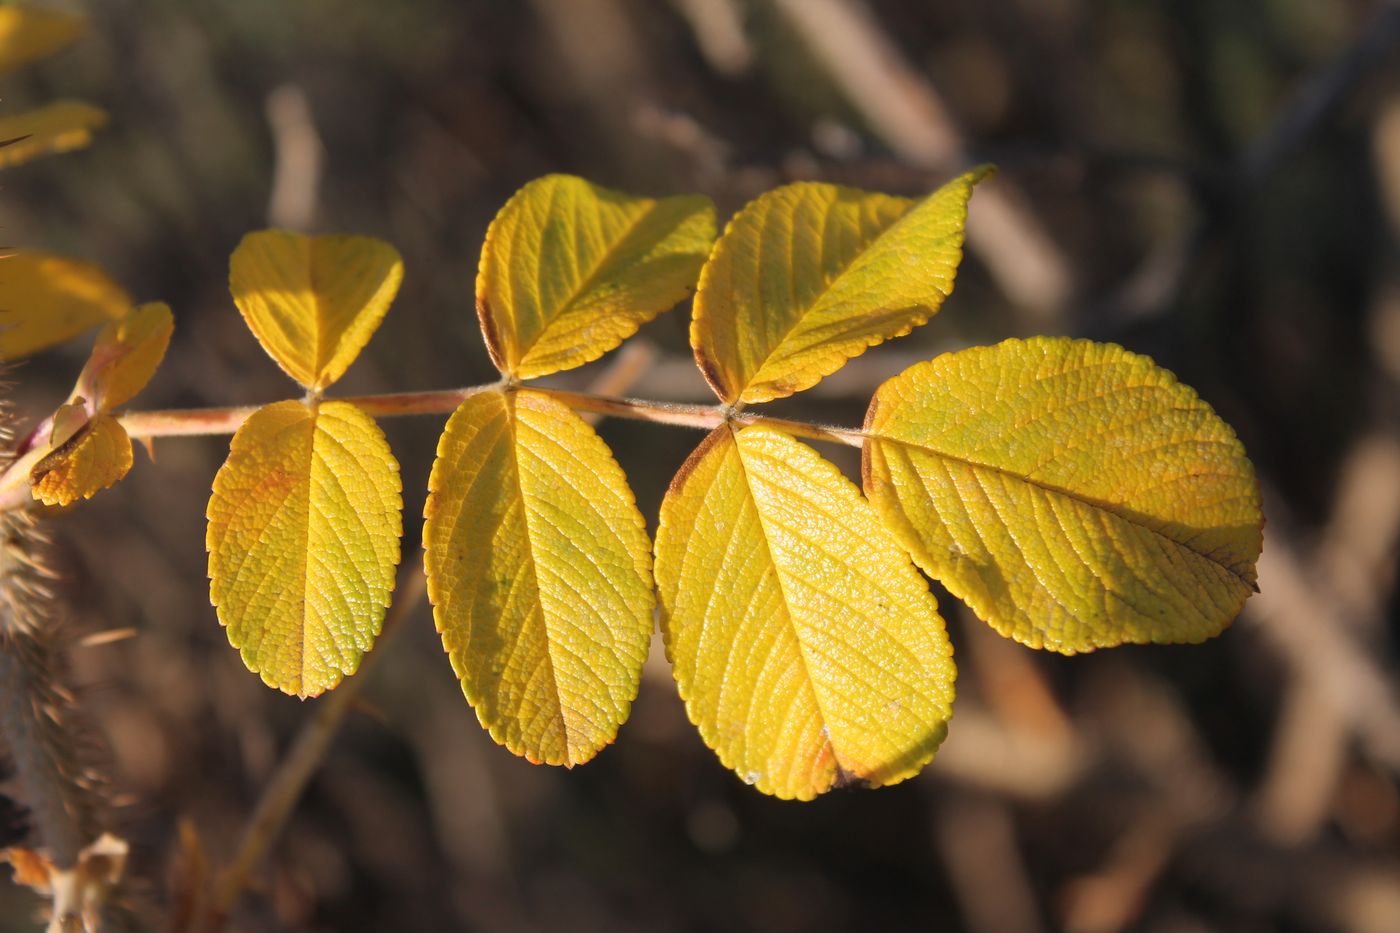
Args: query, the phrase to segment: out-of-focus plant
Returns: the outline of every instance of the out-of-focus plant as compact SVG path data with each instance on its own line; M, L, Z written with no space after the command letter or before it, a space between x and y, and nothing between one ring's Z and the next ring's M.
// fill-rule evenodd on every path
M102 778L94 766L89 728L65 681L65 646L45 535L35 510L20 506L0 513L0 755L23 793L23 805L0 797L0 856L12 864L16 880L49 897L52 906L49 930L117 930L135 928L120 889L128 844L106 831L109 822ZM122 316L129 303L120 289L92 265L29 251L20 251L0 258L0 360L11 360L70 338L91 325ZM87 103L65 100L17 114L0 116L0 168L87 145L107 115ZM17 5L0 6L0 76L59 51L82 34L85 20L75 15ZM17 443L13 431L14 414L6 403L0 411L1 460L9 467L32 445L32 435ZM97 354L85 392L118 405L112 391L122 389L101 375L107 369ZM61 434L87 420L75 417L85 401L78 397L49 420Z

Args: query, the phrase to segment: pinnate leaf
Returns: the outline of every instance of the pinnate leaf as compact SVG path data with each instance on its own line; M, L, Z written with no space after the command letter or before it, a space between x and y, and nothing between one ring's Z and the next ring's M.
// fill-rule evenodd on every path
M721 425L683 466L663 501L656 543L656 572L667 651L690 718L724 763L765 793L807 800L836 785L857 781L876 786L898 782L915 774L932 756L945 733L953 699L955 670L944 626L927 585L852 483L811 449L779 431L753 425L736 432Z
M382 321L402 281L403 269L399 253L389 244L371 237L343 235L309 236L279 229L248 233L235 250L230 261L230 289L237 307L265 350L294 379L309 389L320 391L338 380L359 354Z
M135 308L119 321L110 322L100 332L93 351L79 379L77 392L91 401L97 411L109 411L122 405L141 391L153 376L165 354L173 331L173 320L169 307L163 303L148 303Z
M232 645L239 649L246 665L272 687L303 697L319 695L353 672L379 632L393 585L402 529L400 472L381 431L372 419L348 402L324 402L313 408L298 400L270 404L254 413L235 434L228 459L217 473L209 506L207 536L211 598Z
M905 334L929 320L950 292L961 256L968 202L974 185L992 170L985 166L958 177L924 199L916 201L822 183L795 183L766 193L749 204L730 222L701 274L690 334L696 359L716 393L727 403L757 403L785 397L814 385L871 346Z
M46 154L65 152L84 147L90 143L93 132L108 122L107 114L99 108L80 101L64 100L51 103L22 113L0 117L0 164L0 168L16 165Z
M468 699L495 740L532 761L572 766L587 761L614 738L637 692L653 625L654 598L650 568L650 543L626 479L603 441L575 413L544 395L524 390L508 394L494 390L467 398L448 421L431 474L424 535L428 587L439 632Z
M1262 526L1259 491L1251 466L1231 429L1190 389L1148 359L1112 345L1056 338L1036 338L951 353L912 367L880 387L867 414L864 478L870 500L919 565L1000 632L1028 645L1072 653L1124 643L1200 642L1227 627L1255 587Z
M511 198L492 222L483 247L477 283L477 308L489 351L499 370L518 378L532 378L582 365L613 349L642 325L689 295L716 234L713 205L703 196L681 196L652 200L605 189L573 176L549 175L529 183Z
M32 496L47 505L65 506L110 487L126 475L133 463L132 445L124 428L112 416L103 414L87 422L35 465L30 474Z
M69 44L81 34L85 26L84 17L59 11L18 4L0 5L0 74L7 73L53 54Z
M131 297L94 264L37 251L23 250L0 260L0 359L11 360L24 357L65 341L98 324L122 318L131 308Z

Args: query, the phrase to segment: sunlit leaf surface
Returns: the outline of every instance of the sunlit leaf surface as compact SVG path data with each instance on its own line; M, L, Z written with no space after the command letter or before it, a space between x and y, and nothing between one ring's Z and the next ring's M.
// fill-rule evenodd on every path
M750 426L734 434L724 425L711 434L680 471L663 503L656 545L656 573L666 645L689 716L724 763L762 791L786 798L809 799L841 783L891 784L912 776L930 759L945 733L953 699L955 671L943 623L927 585L852 483L807 446L776 430Z
M1233 431L1188 387L1147 358L1108 344L1040 337L951 353L913 367L881 386L869 409L864 470L866 494L921 567L1002 633L1030 646L1070 653L1128 642L1198 642L1218 633L1235 617L1255 586L1262 525L1258 484Z
M391 245L371 237L339 235L309 236L281 230L266 230L247 234L235 250L230 261L230 289L237 307L265 350L291 377L307 388L321 390L338 380L363 349L383 319L400 285L404 269L398 253Z
M353 404L326 401L314 409L299 401L286 401L261 408L234 434L229 457L216 476L208 511L207 538L212 601L234 647L239 649L246 665L270 686L301 697L316 696L356 670L380 630L393 585L402 531L399 468L378 426Z
M605 444L575 413L543 395L525 390L509 394L493 391L468 397L448 422L431 475L425 527L426 567L437 626L466 696L493 737L515 753L537 762L572 765L587 761L614 738L635 697L654 622L649 540L626 479Z
M715 237L715 213L707 197L683 196L652 200L609 190L572 176L549 175L527 184L502 208L487 232L477 283L478 312L491 356L502 371L520 378L532 378L581 365L617 346L642 324L675 305L694 290L697 275Z
M749 204L727 227L702 273L690 336L698 364L723 402L757 403L784 397L812 386L873 345L906 334L932 317L951 290L961 256L968 202L974 185L991 170L984 167L963 175L922 200L915 201L821 183L797 183L770 191Z

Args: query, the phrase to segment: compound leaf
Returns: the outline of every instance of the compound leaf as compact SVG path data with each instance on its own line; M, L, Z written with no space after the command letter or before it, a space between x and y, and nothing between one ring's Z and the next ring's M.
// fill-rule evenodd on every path
M399 288L404 273L400 256L390 244L372 237L340 235L309 236L279 229L246 234L232 255L230 263L230 289L237 307L265 350L294 379L307 388L319 391L338 380L360 353L381 322Z
M490 225L482 252L477 284L477 307L488 350L501 372L523 379L545 375L593 361L622 342L642 325L689 295L715 236L714 208L703 196L682 196L652 200L602 188L574 176L550 175L530 182L510 199Z
M635 698L654 623L649 540L626 479L603 441L572 411L540 393L490 391L467 398L448 421L431 474L425 517L425 567L438 630L468 699L494 740L532 761L573 766L589 760L615 737Z
M96 411L109 411L127 402L144 388L154 374L164 356L173 332L173 320L169 307L163 303L148 303L133 309L121 320L108 323L99 334L93 351L79 379L77 393L90 400Z
M107 114L99 108L80 101L62 100L17 114L0 117L0 168L16 165L45 154L66 152L86 146L91 140L93 132L108 122Z
M962 252L967 206L974 185L992 170L984 166L954 180L918 202L822 183L796 183L770 191L749 204L730 222L701 273L691 329L691 341L698 364L720 398L727 403L757 403L784 397L812 386L873 345L906 334L929 319L951 291Z
M126 475L133 463L132 445L124 428L112 416L103 414L93 418L35 465L30 475L32 496L47 505L65 506L112 486Z
M217 474L207 512L211 598L232 645L239 649L246 665L269 685L301 697L316 696L355 671L380 630L394 581L402 528L399 468L376 422L348 402L324 402L315 408L296 400L271 404L255 412L234 434L229 457Z
M1263 518L1254 472L1232 430L1190 389L1151 361L1117 346L1065 339L1039 338L950 353L910 368L880 387L869 408L863 472L867 496L919 565L1000 632L1030 646L1072 653L1125 643L1199 642L1223 631L1255 588Z
M55 53L75 40L82 32L85 26L84 17L59 11L26 6L6 4L0 7L0 74L5 74Z
M926 584L853 484L811 449L779 431L751 425L735 433L721 425L682 466L663 502L656 542L656 576L662 611L662 630L682 698L702 737L727 766L764 792L785 798L809 799L838 784L860 781L875 786L895 783L914 775L931 757L944 736L951 711L955 670L942 620Z
M36 251L22 250L0 260L0 359L11 360L21 358L65 341L98 324L122 318L131 308L131 297L94 264Z

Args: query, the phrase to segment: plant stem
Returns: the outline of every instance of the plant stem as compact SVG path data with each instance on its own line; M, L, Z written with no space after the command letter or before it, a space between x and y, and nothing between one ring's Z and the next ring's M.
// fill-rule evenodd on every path
M865 438L860 430L769 417L750 412L735 412L718 405L679 404L526 385L529 390L545 394L576 410L655 423L710 430L728 421L740 425L764 425L814 440L861 446ZM132 412L121 416L120 421L133 439L233 433L257 408L251 407ZM480 392L503 388L500 382L443 391L416 392L346 397L337 400L356 405L367 414L375 418L431 414L450 414L465 399Z
M719 405L679 404L533 386L518 387L547 395L576 410L596 414L706 430L728 423L741 426L764 425L806 439L861 447L866 435L857 429L795 421L735 410ZM132 439L141 440L168 437L222 435L234 433L258 408L257 406L127 412L118 419ZM414 415L450 414L468 397L486 391L516 389L501 382L447 390L382 394L326 400L352 403L374 418ZM40 444L15 461L0 477L0 513L29 503L30 471L49 452Z

